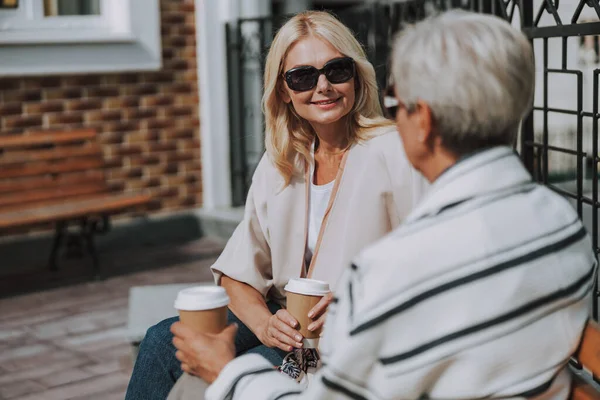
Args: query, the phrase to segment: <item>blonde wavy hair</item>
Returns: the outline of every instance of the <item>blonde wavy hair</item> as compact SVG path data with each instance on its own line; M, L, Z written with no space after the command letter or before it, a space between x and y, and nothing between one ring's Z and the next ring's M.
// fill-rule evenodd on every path
M356 96L354 106L346 117L348 141L349 145L372 138L372 128L392 125L393 122L385 118L379 100L379 94L374 67L367 59L365 51L349 29L328 12L306 11L296 15L286 22L276 35L267 55L264 76L264 92L262 100L262 107L265 118L265 143L267 154L284 179L285 186L289 185L293 176L302 172L303 165L308 165L312 160L310 147L316 135L309 122L298 116L291 103L285 103L281 96L285 83L282 76L284 63L288 51L297 42L308 37L316 37L329 43L342 54L354 59L356 67Z

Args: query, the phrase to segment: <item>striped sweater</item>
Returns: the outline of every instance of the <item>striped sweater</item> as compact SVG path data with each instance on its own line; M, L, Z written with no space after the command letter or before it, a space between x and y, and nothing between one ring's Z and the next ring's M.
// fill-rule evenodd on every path
M380 241L361 252L338 285L337 300L330 306L321 348L324 365L306 389L273 370L267 361L256 355L243 356L231 362L206 392L206 399L457 399L502 398L567 399L571 379L564 366L576 348L588 316L596 264L589 238L573 209L564 198L535 183L510 148L498 147L474 155L456 164L435 181L429 194L400 227Z

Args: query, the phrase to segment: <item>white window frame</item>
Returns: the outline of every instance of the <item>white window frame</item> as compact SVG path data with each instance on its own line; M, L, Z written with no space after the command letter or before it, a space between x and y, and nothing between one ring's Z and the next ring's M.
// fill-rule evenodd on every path
M103 72L156 70L161 68L161 48L159 0L100 0L100 15L44 17L44 2L40 0L20 0L18 9L0 9L0 76Z

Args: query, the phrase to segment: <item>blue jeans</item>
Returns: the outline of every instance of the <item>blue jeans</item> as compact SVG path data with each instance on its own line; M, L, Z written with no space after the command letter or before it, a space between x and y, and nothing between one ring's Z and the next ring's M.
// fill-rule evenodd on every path
M175 357L176 349L172 343L173 336L170 330L171 325L179 320L177 316L162 321L149 329L140 345L139 352L127 390L125 400L165 400L178 378L182 375L181 364ZM280 365L286 353L278 349L270 348L263 345L249 328L244 325L232 312L228 310L228 323L237 323L239 327L235 342L237 356L247 353L261 354L274 365ZM273 314L281 308L278 304L268 301L267 306Z

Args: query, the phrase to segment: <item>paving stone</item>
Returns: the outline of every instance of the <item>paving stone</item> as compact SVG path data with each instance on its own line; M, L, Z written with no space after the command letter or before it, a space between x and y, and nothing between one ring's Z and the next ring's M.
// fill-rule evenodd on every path
M56 362L77 359L81 357L81 355L71 351L60 349L51 349L38 354L36 354L31 356L18 358L6 361L0 362L4 369L10 372L16 372L38 367L39 366L49 365Z
M50 346L43 344L37 344L37 345L17 347L10 349L5 351L0 354L0 363L6 366L6 362L13 360L32 356L47 352L51 350Z
M19 396L27 395L45 390L45 387L36 382L30 381L22 381L8 384L4 384L0 386L0 399L12 399Z
M91 373L95 375L99 375L122 371L121 363L117 360L110 360L110 361L94 364L89 365L82 367L82 369Z
M69 400L79 397L88 399L93 395L110 392L118 388L119 389L128 384L128 378L125 374L119 373L114 373L100 376L69 384L60 386L43 391L18 398L18 400Z
M46 365L39 365L27 369L14 372L10 372L0 375L0 387L12 382L19 382L30 379L35 380L46 376L55 372L60 371L87 364L89 364L89 360L82 357L78 358L74 358L63 360L59 360Z
M59 371L49 374L37 380L39 382L45 386L50 388L87 379L96 375L92 373L79 368L72 368L68 369Z
M113 400L123 400L131 371L131 348L125 337L127 318L129 289L134 286L200 282L213 280L209 268L215 258L194 262L188 262L172 267L113 278L105 281L82 284L0 300L0 389L0 399L23 400ZM201 240L186 245L180 250L191 254L200 254L213 245ZM149 259L166 256L155 252ZM215 248L215 254L221 250L221 246Z
M121 326L113 328L101 330L86 334L74 336L70 336L54 341L55 344L59 346L79 351L92 352L110 347L114 345L118 345L123 343L127 343L126 336L127 331L125 327Z
M31 326L65 317L67 315L68 315L66 311L57 311L53 312L50 312L34 315L29 314L31 313L23 313L23 312L16 314L11 317L4 318L4 315L0 320L0 329L11 329L17 327Z

